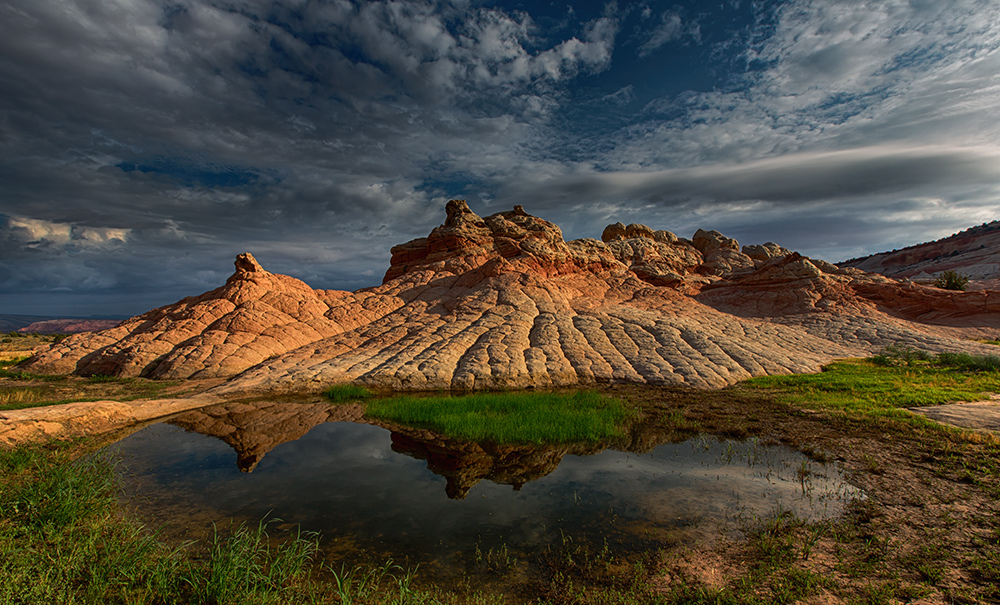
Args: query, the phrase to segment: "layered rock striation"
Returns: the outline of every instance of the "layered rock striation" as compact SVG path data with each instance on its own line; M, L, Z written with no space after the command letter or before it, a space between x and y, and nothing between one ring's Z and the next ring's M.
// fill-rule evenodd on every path
M838 264L843 267L852 267L900 279L907 278L915 281L930 282L943 271L954 271L971 277L971 287L978 289L1000 286L1000 221L993 221L963 231L942 239L865 257L852 259Z
M995 337L1000 331L998 294L991 292L949 293L803 257L772 243L745 247L717 232L700 230L689 240L641 225L610 225L601 238L565 241L557 225L528 214L522 207L481 218L461 200L449 201L446 221L427 236L392 248L392 260L381 285L352 292L313 289L297 279L267 272L247 253L237 258L235 274L221 288L133 318L110 330L70 337L22 364L28 371L172 378L232 376L216 393L313 390L332 384L351 382L402 390L512 388L618 382L720 387L754 375L814 371L832 358L865 355L892 343L930 350L987 350L967 337Z

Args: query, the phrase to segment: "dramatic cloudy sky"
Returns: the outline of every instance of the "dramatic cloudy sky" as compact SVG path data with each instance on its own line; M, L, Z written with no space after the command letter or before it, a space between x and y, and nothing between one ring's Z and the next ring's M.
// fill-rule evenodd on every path
M484 216L522 203L530 213L559 223L567 238L598 237L608 222L639 222L688 237L699 227L719 230L748 244L772 241L831 262L944 236L1000 216L1000 4L994 0L668 0L664 2L566 2L211 0L0 0L0 314L129 315L216 287L231 273L234 255L251 250L267 269L299 277L314 287L352 289L380 284L392 245L423 235L443 221L446 200L463 197Z

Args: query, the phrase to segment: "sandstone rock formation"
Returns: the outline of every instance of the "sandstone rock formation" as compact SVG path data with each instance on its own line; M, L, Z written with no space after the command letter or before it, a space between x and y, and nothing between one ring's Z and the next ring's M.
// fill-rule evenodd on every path
M22 364L29 371L171 378L233 376L214 393L228 396L247 392L315 390L336 383L354 382L395 389L474 389L621 382L718 387L759 374L815 371L830 358L865 355L892 343L930 350L988 350L967 337L994 338L1000 333L998 294L989 292L949 293L803 257L771 243L745 247L717 232L699 230L690 241L641 225L609 225L601 239L564 240L558 227L520 208L481 218L461 200L448 203L446 222L425 237L395 247L382 285L353 292L314 290L295 278L267 273L248 253L237 258L235 274L221 288L133 318L110 330L70 337Z
M401 306L404 301L363 291L357 293L315 290L295 278L266 272L248 252L237 256L236 271L222 287L122 322L117 327L96 333L73 335L32 359L26 368L53 373L79 373L85 375L142 376L153 378L207 378L233 375L271 357L373 321Z
M851 267L896 278L907 278L917 281L930 282L943 271L954 271L971 276L970 289L1000 288L1000 220L970 228L949 237L896 250L849 260L838 264L842 267Z

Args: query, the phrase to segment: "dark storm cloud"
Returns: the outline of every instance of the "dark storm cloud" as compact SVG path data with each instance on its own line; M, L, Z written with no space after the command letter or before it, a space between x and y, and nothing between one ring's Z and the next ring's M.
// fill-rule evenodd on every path
M446 200L466 196L475 210L488 214L518 204L563 226L568 236L596 236L608 221L645 222L676 230L724 227L752 238L781 240L776 224L826 257L894 246L899 237L920 242L978 222L997 211L997 163L1000 7L973 0L934 3L844 2L724 3L709 13L697 2L646 3L642 8L575 2L573 11L551 5L405 0L391 2L216 0L8 0L0 8L0 310L22 313L59 294L79 313L133 313L218 286L231 273L233 256L249 249L268 269L300 277L315 287L356 288L379 283L393 244L424 235L441 221ZM834 227L869 236L868 243L839 236Z
M733 202L765 202L776 205L863 201L883 194L916 195L939 194L945 190L985 181L996 182L1000 173L1000 151L991 148L983 149L921 148L911 149L886 146L833 152L790 154L776 158L728 166L718 165L650 172L592 172L555 177L510 196L530 201L540 206L565 206L581 199L624 200L675 207L724 205Z
M105 1L7 3L0 21L0 82L6 92L0 100L4 131L0 146L6 222L0 244L0 286L7 295L70 290L120 292L165 286L177 292L219 284L235 254L250 248L271 268L313 279L316 286L358 287L378 283L391 244L422 234L438 223L447 192L425 188L426 180L453 172L463 157L476 156L472 169L484 175L510 170L505 145L537 129L531 122L547 110L552 88L567 77L606 68L615 31L614 20L597 16L564 40L540 40L527 13L426 2L316 3L109 2ZM118 229L126 234L115 248L77 235ZM26 223L36 232L25 239Z

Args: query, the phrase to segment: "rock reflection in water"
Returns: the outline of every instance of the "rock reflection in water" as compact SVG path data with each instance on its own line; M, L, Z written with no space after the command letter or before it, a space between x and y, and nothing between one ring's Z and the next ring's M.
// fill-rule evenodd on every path
M299 439L315 426L325 423L342 421L363 422L364 406L359 404L337 406L321 403L258 402L248 403L237 402L216 405L187 412L171 418L168 423L194 432L218 438L233 448L237 456L237 467L244 472L252 472L265 454L278 445Z
M282 403L219 405L177 416L170 425L153 425L113 445L129 470L126 491L142 518L155 525L176 526L194 514L202 525L207 515L224 524L228 518L257 519L266 515L322 533L325 550L344 563L404 561L437 578L475 572L476 552L504 549L516 557L527 558L565 537L626 550L640 543L679 543L731 530L738 515L768 515L778 507L806 517L837 515L851 490L833 468L815 464L788 448L710 439L671 443L672 436L649 427L636 427L628 438L606 445L532 446L497 446L447 440L424 430L365 426L360 406ZM232 464L232 453L218 439L236 450L237 465Z

